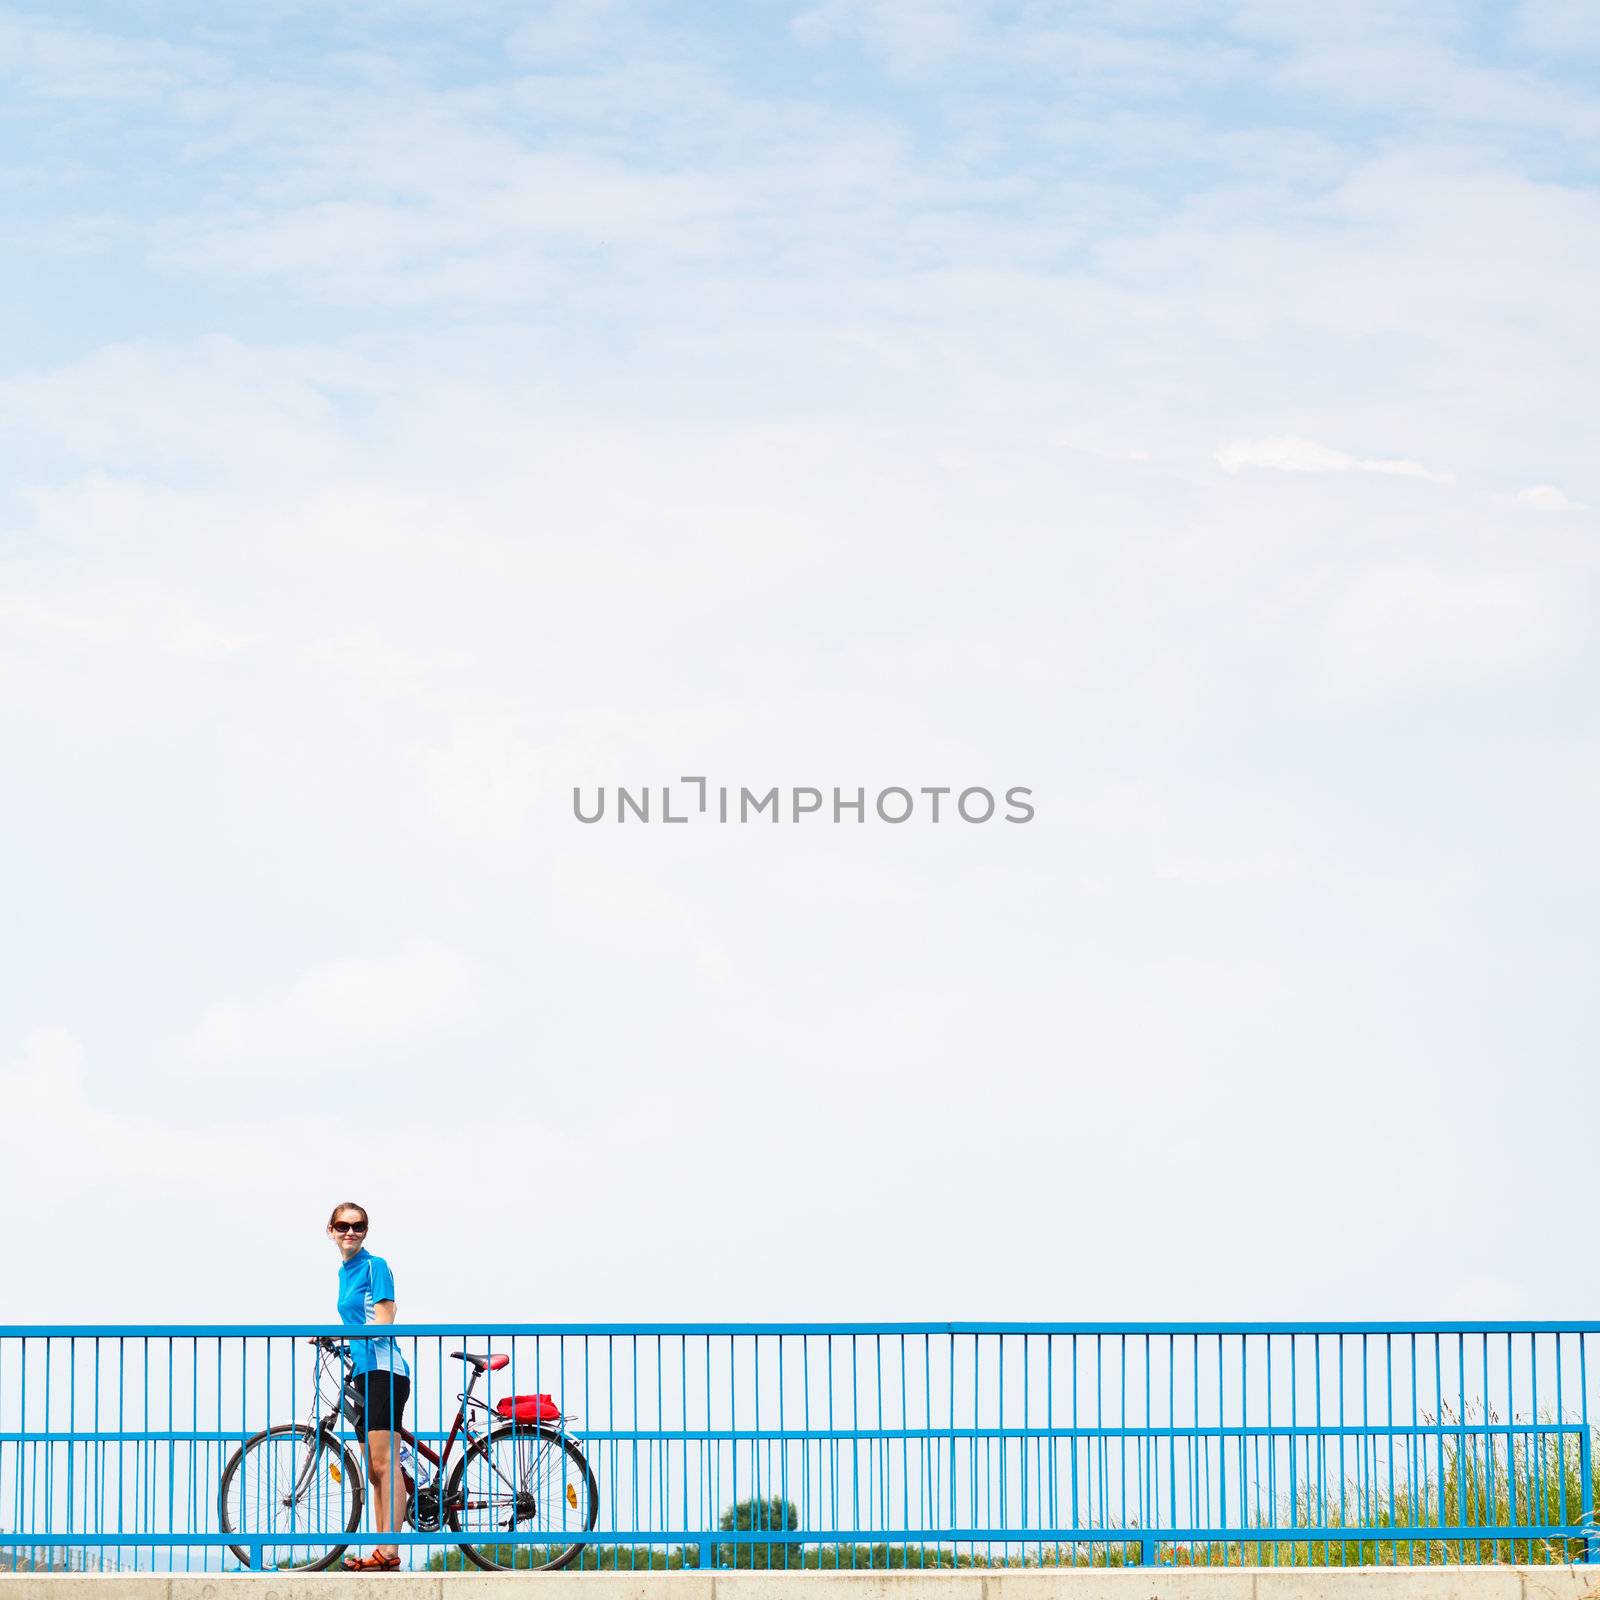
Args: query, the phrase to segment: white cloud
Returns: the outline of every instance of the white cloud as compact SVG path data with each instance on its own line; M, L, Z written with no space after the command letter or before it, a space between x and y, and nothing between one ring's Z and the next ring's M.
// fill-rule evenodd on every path
M0 591L0 631L14 643L30 641L60 653L153 651L196 660L220 660L247 646L247 635L208 615L192 598L149 584L131 583L97 590L81 584L62 592Z
M1161 963L1154 973L1163 988L1198 1008L1215 1008L1236 1013L1264 1010L1282 984L1282 976L1276 965L1269 961L1232 962L1197 956L1185 956Z
M14 1180L19 1168L51 1173L53 1181L89 1180L102 1183L152 1179L181 1172L199 1152L192 1137L168 1128L161 1117L147 1113L122 1116L91 1099L84 1080L85 1050L77 1034L62 1026L33 1028L25 1037L15 1061L0 1069L0 1148L6 1151L7 1176ZM195 1176L202 1183L208 1175L208 1162Z
M1526 40L1536 48L1560 56L1586 52L1600 53L1600 10L1589 0L1521 0L1519 11L1520 30Z
M1240 440L1218 447L1215 460L1230 474L1251 467L1301 474L1328 474L1358 472L1411 478L1448 485L1456 481L1453 474L1433 470L1413 460L1394 458L1362 458L1293 434L1252 440Z
M624 31L635 38L649 27L649 20L632 0L552 0L520 23L507 41L508 52L531 61L548 62L596 53L609 54Z
M1237 889L1290 885L1308 876L1307 864L1296 850L1279 846L1259 849L1240 856L1227 858L1189 857L1165 861L1156 868L1158 877L1202 889Z
M1571 499L1559 488L1549 485L1540 485L1519 491L1517 498L1519 502L1539 511L1582 511L1588 507Z
M895 72L911 72L943 65L955 59L972 56L987 19L987 7L962 0L823 0L797 16L791 27L801 42L819 44L843 38L861 38L883 53Z
M1332 692L1367 694L1473 681L1546 658L1566 647L1567 621L1539 573L1531 571L1455 574L1421 562L1375 568L1352 581L1335 600L1328 613L1322 640L1325 683Z
M111 1106L102 1088L91 1089L85 1048L76 1032L54 1024L29 1031L14 1062L0 1069L0 1149L6 1150L6 1178L16 1184L29 1171L48 1176L52 1183L185 1185L200 1193L219 1187L246 1191L256 1182L252 1174L283 1161L295 1164L294 1144L266 1126L259 1113L227 1127L227 1138L217 1138L217 1130L175 1117L170 1107L133 1110Z
M371 1208L400 1273L405 1320L456 1318L539 1319L550 1312L535 1292L505 1279L506 1218L537 1217L540 1265L574 1286L567 1309L577 1314L637 1315L637 1279L613 1297L589 1271L596 1239L655 1239L679 1226L676 1206L642 1207L625 1177L635 1164L654 1162L663 1146L679 1153L653 1190L693 1187L683 1170L684 1110L674 1091L648 1088L604 1101L585 1095L583 1117L547 1118L524 1085L438 1072L407 1097L393 1092L393 1078L339 1079L312 1095L256 1083L247 1099L192 1087L162 1100L156 1085L106 1078L74 1029L36 1026L0 1057L0 1200L8 1216L37 1218L46 1196L53 1222L22 1228L8 1247L8 1271L31 1286L20 1315L27 1321L326 1321L332 1308L333 1259L320 1229L332 1201L355 1194ZM252 1273L203 1260L212 1235L251 1242ZM453 1174L470 1192L470 1217L438 1201L438 1175ZM660 1238L661 1285L682 1271L669 1237ZM60 1271L61 1238L67 1236L84 1271ZM706 1158L707 1187L719 1164Z
M181 1055L196 1068L218 1068L263 1064L286 1071L406 1049L432 1040L473 1020L481 1011L483 982L477 964L465 954L435 942L413 940L390 956L335 959L311 968L280 992L246 1001L230 1000L211 1006L183 1042Z
M0 420L20 436L41 440L55 453L141 478L203 469L253 472L272 484L326 470L341 457L338 421L341 400L369 378L370 365L326 350L248 347L229 337L213 336L180 347L142 340L103 346L77 361L47 372L11 375L0 381Z
M484 1142L491 1135L524 1150L545 1139L542 1163L579 1166L599 1147L625 1147L639 1139L637 1107L616 1107L582 1131L565 1128L559 1145L549 1140L551 1131L508 1095L498 1097L492 1126L476 1115L476 1102L451 1101L447 1115L438 1115L438 1097L462 1092L461 1078L435 1081L421 1105L427 1116L385 1125L373 1116L354 1122L328 1100L257 1093L242 1107L235 1096L183 1094L177 1103L148 1108L112 1104L104 1084L92 1082L87 1052L77 1033L58 1024L31 1029L11 1063L0 1062L0 1164L5 1182L0 1197L22 1193L29 1177L60 1183L174 1188L193 1193L259 1194L265 1172L286 1192L327 1175L329 1149L340 1148L356 1170L386 1168L414 1175L436 1168L463 1170L481 1158ZM341 1079L338 1094L347 1099L352 1084ZM658 1109L656 1115L669 1127L670 1115Z
M1144 463L1151 461L1151 452L1146 449L1121 446L1110 446L1086 442L1069 437L1065 437L1058 441L1063 449L1090 456L1096 459L1114 462Z
M1510 55L1493 58L1464 45L1456 8L1447 4L1406 6L1350 0L1336 6L1274 0L1243 0L1233 9L1233 27L1254 41L1279 45L1268 71L1282 89L1370 112L1379 110L1410 127L1450 125L1482 135L1484 128L1534 127L1553 137L1592 138L1596 120L1593 99L1574 86L1527 70ZM1552 39L1564 31L1575 44L1576 34L1554 27L1543 30Z
M35 1028L25 1037L17 1062L6 1071L3 1082L7 1118L0 1120L0 1129L13 1128L16 1122L37 1115L41 1108L50 1104L58 1092L58 1086L75 1080L82 1068L84 1052L81 1042L72 1030L52 1025Z
M1495 1274L1478 1272L1448 1290L1439 1315L1464 1319L1494 1321L1534 1318L1543 1315L1546 1303L1530 1292L1527 1282Z
M156 40L140 41L56 25L16 14L0 18L0 73L13 79L21 89L43 98L118 103L153 102L217 73L217 60L202 52Z

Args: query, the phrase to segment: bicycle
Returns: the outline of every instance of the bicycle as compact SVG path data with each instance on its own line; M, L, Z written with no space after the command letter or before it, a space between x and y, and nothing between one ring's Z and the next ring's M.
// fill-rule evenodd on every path
M594 1529L600 1508L596 1478L550 1395L507 1395L492 1410L473 1393L482 1374L508 1366L508 1355L451 1351L470 1371L451 1430L437 1453L403 1426L395 1430L400 1439L435 1469L427 1481L418 1484L400 1461L407 1494L402 1519L418 1532L451 1531L485 1536L459 1542L467 1561L484 1570L553 1571L569 1565L583 1545L566 1541ZM359 1531L365 1493L360 1458L336 1430L341 1416L357 1421L352 1361L344 1341L319 1336L309 1341L317 1350L316 1380L306 1421L272 1425L246 1440L225 1465L219 1485L219 1521L223 1533L301 1536L293 1545L229 1546L246 1568L315 1571L330 1567ZM548 1529L550 1542L507 1543L506 1535ZM467 1442L445 1485L445 1470L458 1435ZM325 1547L303 1541L324 1532L342 1541ZM335 1386L330 1409L324 1385L331 1378Z

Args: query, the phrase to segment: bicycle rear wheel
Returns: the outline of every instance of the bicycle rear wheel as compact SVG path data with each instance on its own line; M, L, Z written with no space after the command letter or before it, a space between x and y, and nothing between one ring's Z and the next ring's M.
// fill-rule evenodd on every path
M570 1541L573 1534L590 1532L598 1520L599 1498L595 1477L573 1438L546 1427L509 1426L473 1442L452 1474L446 1498L446 1514L451 1530L472 1535L460 1545L468 1561L485 1570L553 1571L569 1564L583 1547ZM506 1540L508 1534L544 1535L525 1543Z
M256 1570L320 1570L332 1565L345 1550L347 1538L359 1528L364 1497L360 1466L352 1451L329 1431L298 1423L277 1425L251 1437L227 1462L219 1486L219 1525L224 1534L263 1536L263 1543L229 1546L244 1566Z

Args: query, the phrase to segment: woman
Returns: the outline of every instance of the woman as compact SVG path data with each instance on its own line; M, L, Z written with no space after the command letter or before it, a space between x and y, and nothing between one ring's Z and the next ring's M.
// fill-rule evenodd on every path
M377 1337L350 1339L354 1382L363 1400L359 1429L365 1450L372 1511L372 1528L380 1535L398 1530L405 1511L406 1489L400 1472L390 1470L398 1451L395 1429L400 1428L410 1389L409 1369L394 1337ZM364 1248L369 1222L366 1208L348 1201L334 1208L327 1230L342 1256L337 1305L341 1324L351 1328L394 1323L396 1314L394 1279L387 1263ZM401 1565L396 1545L380 1545L368 1558L347 1557L342 1566L351 1571L391 1571Z

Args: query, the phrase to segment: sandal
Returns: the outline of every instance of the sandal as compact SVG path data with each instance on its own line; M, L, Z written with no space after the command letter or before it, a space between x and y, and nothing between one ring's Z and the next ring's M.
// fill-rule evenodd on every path
M347 1556L341 1564L343 1570L351 1572L391 1571L398 1570L401 1564L398 1555L381 1552L376 1552L366 1557Z

